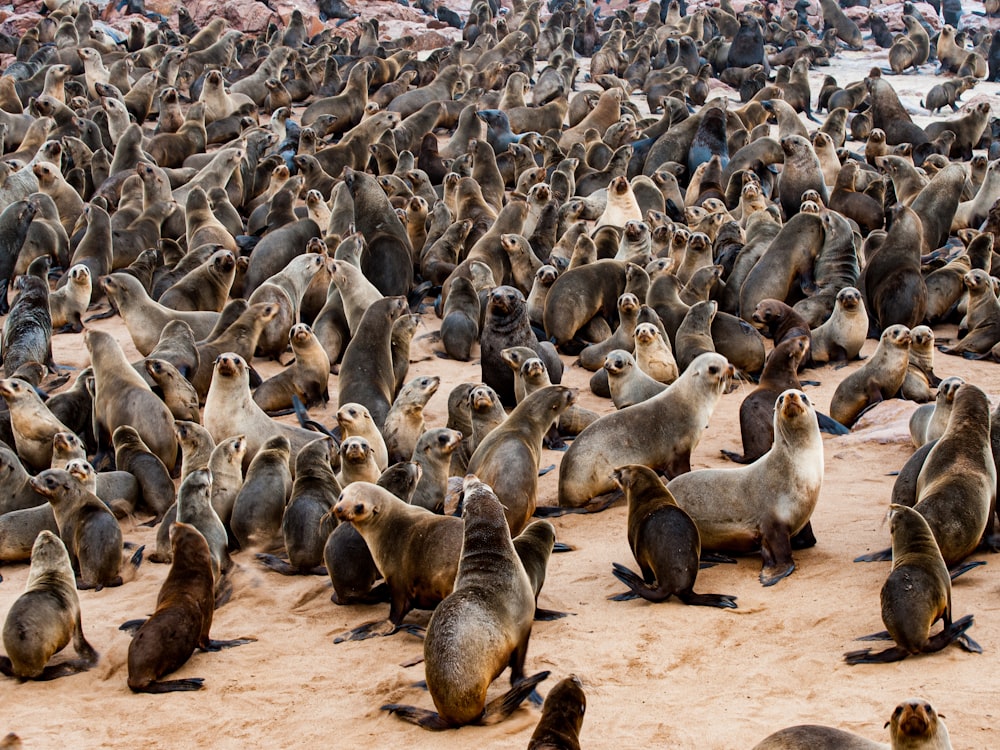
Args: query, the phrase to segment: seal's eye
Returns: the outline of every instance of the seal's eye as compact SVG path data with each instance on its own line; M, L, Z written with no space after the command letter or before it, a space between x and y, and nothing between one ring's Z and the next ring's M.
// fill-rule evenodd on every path
M718 374L719 370L719 368L718 367L713 365L708 368L708 372L712 375Z

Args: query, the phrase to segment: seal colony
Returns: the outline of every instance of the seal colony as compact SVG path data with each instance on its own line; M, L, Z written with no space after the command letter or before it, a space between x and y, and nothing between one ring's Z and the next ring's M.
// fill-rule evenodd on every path
M832 1L821 4L825 34L807 4L795 10L642 4L617 12L582 4L476 3L466 17L421 3L441 24L462 24L459 41L418 57L374 19L352 22L343 36L296 11L264 37L187 15L151 28L134 16L128 39L118 41L87 4L52 2L51 13L19 38L0 38L11 58L0 81L5 472L0 500L0 606L8 612L3 670L20 679L65 676L96 666L125 635L95 631L89 608L144 615L125 593L163 582L155 611L129 646L128 687L137 692L202 689L199 678L164 679L197 649L239 644L209 638L210 627L254 631L257 643L196 664L230 685L255 689L241 669L269 663L281 637L255 632L260 581L283 605L267 606L263 631L290 615L355 639L426 629L424 669L436 713L400 703L412 672L384 667L354 716L368 719L379 704L430 729L515 719L533 710L517 707L549 673L580 676L552 689L538 733L578 747L583 706L601 704L606 665L571 663L558 646L596 629L586 621L600 601L619 590L601 540L629 541L642 578L619 564L614 573L638 595L732 609L737 594L746 617L714 611L697 621L703 637L715 622L736 634L781 596L746 588L747 562L706 572L693 593L698 554L761 553L763 584L813 590L826 559L848 560L828 539L885 544L876 528L891 495L884 481L852 515L828 513L829 496L851 483L830 465L878 419L883 401L910 394L904 383L916 371L932 400L942 377L958 373L982 394L974 415L977 462L936 466L959 431L943 429L912 461L919 519L932 467L938 481L975 485L975 520L956 554L933 518L921 544L965 572L996 546L996 471L987 398L997 391L990 360L1000 341L1000 310L991 278L1000 186L989 104L981 99L923 127L912 121L892 84L898 80L877 66L864 75L835 73L820 91L808 70L842 55L835 36L853 48L870 43ZM900 592L882 617L896 646L880 658L939 651L954 640L971 652L997 641L977 592L992 568L978 568L953 593L943 562L916 617ZM890 69L936 58L978 98L994 65L990 32L947 26L939 34L910 6ZM759 379L774 352L797 347L783 379L763 377L763 423L774 420L772 443L747 448L741 468L717 459L720 424L735 426L737 379ZM618 507L585 522L577 513L618 502L626 464L674 504L679 521L644 527ZM923 739L925 747L948 745L943 725L925 700L900 705L890 736ZM312 647L310 658L353 675L374 644ZM599 591L568 594L576 561L600 557ZM675 608L617 604L615 640L624 649L638 614ZM432 526L446 532L422 555L401 556L392 539L416 537ZM800 625L803 647L837 658L859 630L833 629L842 647L818 650L813 621ZM874 618L876 580L834 584ZM34 542L63 545L58 575L45 585L36 582L48 566ZM842 441L820 437L817 412L825 410L856 433ZM388 621L303 588L327 591L328 575L337 601L375 604ZM950 650L931 659L974 671L977 658ZM26 623L40 617L51 635L15 644ZM551 600L578 616L534 626ZM739 518L723 518L709 495L742 501ZM631 366L625 400L607 358ZM158 541L156 563L139 568L142 542ZM406 634L384 645L406 659L413 642ZM323 3L326 18L348 19L347 3ZM508 664L508 694L486 694ZM414 399L414 377L435 377L434 387ZM417 454L443 428L441 455ZM771 325L762 305L782 310L788 325ZM668 614L654 624L666 641L675 627ZM73 638L78 661L52 656ZM868 358L844 373L822 363ZM531 369L516 368L501 353L513 349ZM23 602L7 589L28 574ZM370 520L392 521L393 533L380 535ZM890 582L914 563L894 559ZM695 667L699 680L713 679L711 662ZM655 555L685 535L678 555ZM724 435L724 448L739 448L738 431ZM542 449L567 439L566 456ZM364 426L333 413L367 415Z

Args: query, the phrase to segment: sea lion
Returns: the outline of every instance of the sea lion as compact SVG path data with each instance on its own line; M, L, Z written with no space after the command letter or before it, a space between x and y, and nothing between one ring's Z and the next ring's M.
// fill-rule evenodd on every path
M611 398L617 410L646 401L664 391L668 386L656 380L639 369L633 356L625 350L617 349L608 353L605 359L604 366ZM592 380L592 391L596 387Z
M698 442L718 401L735 372L722 355L707 353L697 358L678 379L659 395L640 404L602 417L583 430L572 443L559 467L559 506L578 507L616 489L610 474L614 469L625 464L639 463L674 477L690 470L690 454Z
M586 697L580 680L575 674L558 682L549 692L542 707L542 715L529 741L528 750L580 750L579 736L586 707Z
M865 408L897 394L905 379L908 365L908 352L910 340L910 331L904 325L892 325L883 331L875 352L859 369L853 372L838 384L831 401L830 416L847 427L852 426Z
M684 604L736 609L735 597L727 595L695 594L693 589L700 562L701 545L698 528L687 512L678 506L673 496L654 471L645 466L633 464L617 468L613 474L615 482L624 492L628 506L628 538L630 547L642 573L641 577L617 562L613 567L614 576L627 585L631 591L612 598L621 600L638 596L652 602L663 602L676 595Z
M131 425L143 441L162 462L168 471L172 471L177 458L177 444L173 429L173 417L167 407L152 391L145 381L129 364L116 340L109 333L91 329L84 334L84 341L90 353L94 375L94 430L101 432L99 439L110 437L120 425Z
M58 525L60 538L67 547L74 570L78 573L77 588L99 590L106 586L120 586L123 582L120 572L123 545L121 528L112 513L100 499L84 489L82 485L64 469L46 469L29 481L35 491L47 498L52 507Z
M504 509L513 536L519 534L535 511L537 500L537 480L543 437L560 414L575 401L575 391L563 386L550 386L530 394L515 408L503 423L484 437L469 460L468 470L495 488L504 499Z
M395 387L391 341L392 323L406 312L406 300L402 297L384 297L371 305L365 312L357 331L352 337L343 355L339 379L338 402L340 406L350 402L362 404L368 409L379 429L383 424L394 399Z
M731 469L705 469L684 474L671 480L667 486L679 505L689 513L697 525L705 549L749 551L760 545L763 564L759 578L764 586L774 585L796 569L792 558L793 538L799 535L803 542L812 538L809 520L818 499L824 473L822 441L815 411L808 397L802 391L791 389L780 394L775 405L774 422L774 443L772 449L752 465Z
M210 652L251 642L253 638L224 641L212 640L209 635L215 606L215 584L209 547L202 533L189 524L175 523L170 532L173 561L170 570L160 589L155 612L145 621L126 623L123 627L139 624L128 650L128 686L134 692L162 693L166 692L200 690L204 686L202 677L162 681L161 677L178 669L191 657L196 647Z
M882 619L888 630L863 639L882 640L886 636L897 644L878 653L865 649L845 653L844 658L848 664L895 662L913 654L938 652L954 642L971 651L982 651L965 633L973 625L973 615L967 615L956 621L952 622L951 583L949 573L928 522L917 510L893 504L890 508L890 525L893 542L892 569L881 590ZM929 635L932 625L939 619L943 620L943 631L933 636Z
M135 476L141 488L143 504L159 521L175 501L175 491L173 482L164 464L149 448L135 429L129 425L122 425L115 430L112 436L112 442L115 453L115 464L118 470L127 471Z
M49 680L87 670L97 662L99 656L83 634L80 606L69 555L63 542L52 531L42 530L34 542L31 554L31 566L24 591L12 604L4 623L3 640L7 656L0 657L0 673L21 679ZM51 657L63 649L72 640L78 658L47 666Z
M51 466L53 438L60 432L73 432L52 414L33 387L19 378L0 379L0 393L7 405L14 444L18 454L25 463L34 470L40 470Z
M431 618L424 642L424 659L428 688L438 713L410 706L390 704L381 707L427 729L438 730L474 723L496 723L510 714L550 673L542 672L525 679L524 666L535 606L531 584L511 540L500 501L491 488L472 475L465 479L463 508L464 530L461 557L452 593L439 604ZM486 696L490 684L509 665L511 669L511 689L500 699L487 705Z
M413 608L434 608L453 590L461 552L464 524L461 519L450 516L440 516L420 507L412 506L397 498L389 491L370 483L356 482L344 489L334 510L339 521L350 521L364 539L375 563L389 588L391 605L388 619L363 625L334 640L360 640L379 635L391 635L399 630L406 614Z

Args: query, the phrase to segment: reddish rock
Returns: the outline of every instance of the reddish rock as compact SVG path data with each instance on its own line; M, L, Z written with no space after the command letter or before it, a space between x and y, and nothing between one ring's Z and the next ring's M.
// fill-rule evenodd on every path
M11 35L20 36L28 29L34 27L42 17L37 13L15 13L4 20L0 26L0 32Z

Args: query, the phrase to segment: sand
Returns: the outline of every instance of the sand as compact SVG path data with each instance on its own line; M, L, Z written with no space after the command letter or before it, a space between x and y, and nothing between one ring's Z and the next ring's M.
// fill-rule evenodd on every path
M621 505L598 515L555 518L559 539L575 549L552 557L539 606L572 613L564 619L534 625L525 671L551 670L541 694L571 672L581 677L589 701L581 738L584 747L659 747L715 749L750 747L772 731L797 723L828 723L883 742L889 739L883 725L900 699L925 697L945 716L955 747L996 747L998 734L992 727L1000 685L994 674L1000 639L997 558L959 579L952 594L955 617L973 613L977 621L970 633L985 649L979 656L955 648L889 665L846 666L841 654L861 646L852 639L881 629L879 594L889 563L853 564L856 555L889 546L885 519L893 476L912 451L906 423L916 404L894 399L873 409L847 437L824 436L825 480L813 521L818 546L795 554L796 572L770 589L758 584L759 556L702 571L698 591L737 595L739 608L732 611L606 599L624 588L610 575L613 561L635 567L625 538L626 510ZM501 725L432 734L379 711L383 703L400 702L432 708L431 696L412 684L424 678L422 666L399 666L422 655L422 643L411 634L333 645L334 636L367 621L385 618L388 605L339 607L331 603L329 580L319 577L287 578L261 568L249 553L239 553L233 600L215 613L214 638L256 637L255 643L217 653L197 653L175 677L204 677L205 691L157 696L133 695L125 685L128 635L117 630L121 622L150 614L168 567L145 562L133 580L119 588L80 593L84 631L102 658L92 671L46 684L0 680L0 734L15 731L28 747L295 747L524 748L541 713L526 705ZM428 310L412 347L410 375L439 374L442 386L425 411L428 428L445 425L447 393L458 383L480 380L479 364L437 359L429 335L440 323ZM723 397L692 457L693 468L727 467L719 449L740 450L738 408L748 386ZM960 375L983 388L995 402L1000 395L1000 369L994 364L937 355L938 376ZM827 72L843 82L859 79L873 62L885 65L885 51L851 54L811 73L814 94ZM838 382L860 364L840 369L825 367L807 374L822 383L805 391L825 411ZM613 407L587 390L588 374L566 357L565 383L580 389L580 404L605 413ZM0 613L5 613L24 587L28 566L23 564L2 567ZM81 336L63 335L54 338L56 361L76 368L88 364ZM890 78L909 107L936 81L933 76ZM90 325L114 333L131 359L139 358L119 317ZM154 548L155 530L137 523L124 522L125 539ZM557 472L539 480L541 504L555 504ZM312 415L331 426L334 405ZM506 673L492 686L491 697L507 689ZM254 361L265 376L278 370L275 363ZM558 463L562 454L545 451L543 465ZM430 613L416 611L408 619L426 625ZM996 93L997 85L980 84L975 93ZM331 378L331 404L336 404L336 378ZM938 336L954 335L954 328L940 327Z

